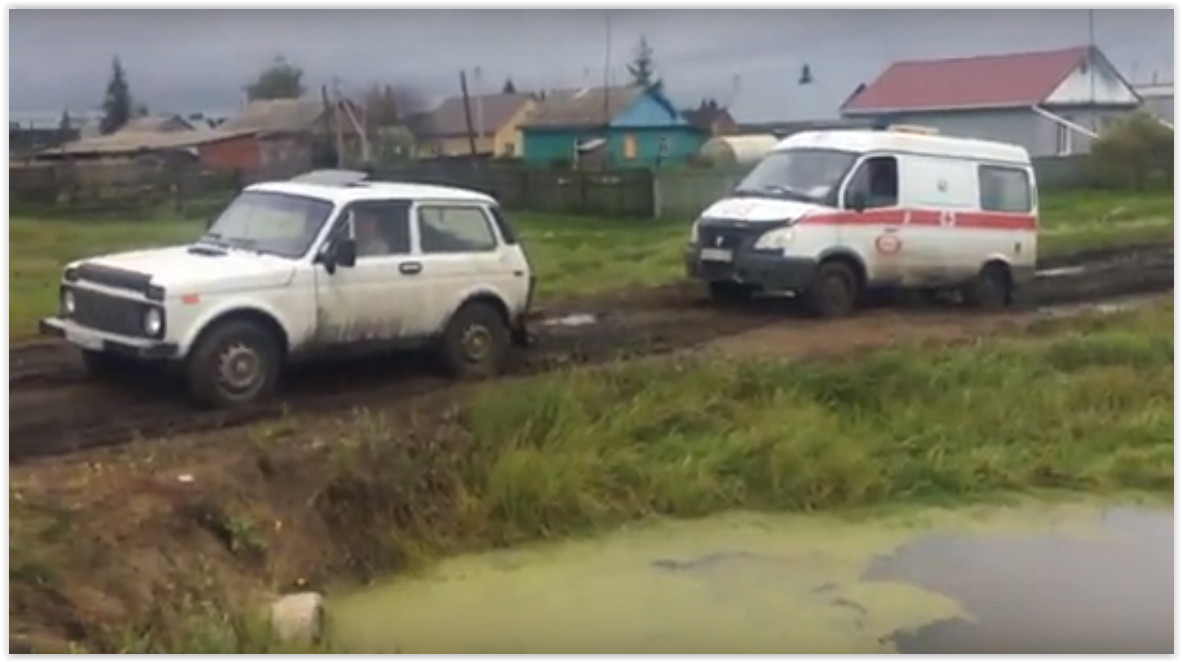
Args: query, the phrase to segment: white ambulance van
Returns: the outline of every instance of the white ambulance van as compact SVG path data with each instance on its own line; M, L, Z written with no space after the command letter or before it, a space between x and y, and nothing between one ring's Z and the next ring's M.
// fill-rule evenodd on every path
M709 206L693 224L685 257L688 276L708 284L712 298L721 301L744 300L759 292L798 295L813 313L827 318L853 312L863 292L878 288L958 292L968 304L991 308L1009 305L1018 289L1034 276L1037 244L1038 210L1036 179L1028 153L1022 147L997 142L941 136L918 127L893 127L881 130L836 130L798 133L783 140L753 168L727 197Z

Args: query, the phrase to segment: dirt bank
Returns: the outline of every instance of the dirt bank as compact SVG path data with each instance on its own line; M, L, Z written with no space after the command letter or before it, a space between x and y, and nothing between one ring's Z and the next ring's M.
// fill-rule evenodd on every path
M508 512L483 513L471 488L483 480L489 448L478 443L481 432L471 418L469 393L483 397L538 398L538 387L513 395L519 385L511 378L493 393L484 385L467 385L373 404L367 412L282 417L256 425L200 433L161 442L148 440L12 465L10 495L10 636L43 648L78 640L100 649L119 649L137 630L166 645L185 628L180 616L210 602L232 609L258 604L267 594L300 588L333 589L335 581L352 583L406 566L426 554L514 542L523 535L520 529L495 527L490 519L519 517ZM1022 329L1047 318L1043 314L961 315L933 312L922 320L891 313L812 326L813 332L767 340L776 353L802 357L970 338ZM1051 487L1071 484L1051 465L1030 469ZM641 512L696 513L693 503L684 511L655 500L634 506ZM559 415L543 399L529 400L540 425ZM1130 467L1109 461L1128 481L1139 476ZM1161 348L1151 347L1141 360L1152 366ZM644 382L645 374L627 376L617 372L615 379ZM544 512L533 526L547 528ZM988 461L989 471L998 472L996 457ZM1062 323L1063 330L1080 326L1075 320ZM988 483L992 473L974 479ZM1001 486L1011 478L998 474Z

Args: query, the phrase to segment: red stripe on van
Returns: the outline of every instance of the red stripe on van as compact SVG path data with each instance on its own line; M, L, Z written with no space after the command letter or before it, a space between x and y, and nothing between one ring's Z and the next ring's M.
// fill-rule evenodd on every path
M1018 214L995 212L955 212L952 223L945 227L952 229L1033 230L1037 229L1037 217L1029 214ZM888 210L869 210L863 213L847 212L830 213L808 216L800 222L804 225L845 225L854 226L877 225L903 225L907 216L906 210L890 209ZM942 215L941 211L925 210L912 210L906 224L924 226L942 226Z

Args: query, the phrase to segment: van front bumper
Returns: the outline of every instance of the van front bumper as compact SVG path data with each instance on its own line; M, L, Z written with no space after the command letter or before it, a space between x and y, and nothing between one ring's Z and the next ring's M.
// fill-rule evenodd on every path
M812 282L817 268L817 260L805 257L787 257L780 253L769 253L749 251L736 251L730 262L725 262L701 259L701 247L692 245L684 254L686 274L689 278L710 282L729 282L751 285L765 291L784 291L799 292L807 289Z
M42 335L61 338L84 350L104 352L138 359L153 360L166 360L176 358L178 351L177 344L150 339L117 335L82 326L67 318L57 317L47 317L39 321L39 331Z

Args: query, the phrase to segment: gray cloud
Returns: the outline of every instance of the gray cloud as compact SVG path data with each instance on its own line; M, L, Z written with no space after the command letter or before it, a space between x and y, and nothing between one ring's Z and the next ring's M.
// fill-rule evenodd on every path
M412 83L433 94L455 94L459 69L481 67L484 88L492 90L510 75L520 88L597 84L603 80L606 10L10 10L10 111L55 111L67 106L75 111L99 106L113 55L122 57L135 95L158 110L231 109L241 101L241 87L280 53L306 70L308 81L316 86L336 75L355 87L373 82ZM872 80L890 61L1060 47L1087 43L1087 12L1080 10L610 10L612 74L617 83L626 79L625 65L642 33L648 38L670 94L687 105L706 95L734 101L734 112L745 120L833 116L837 106L859 82ZM1173 10L1097 10L1096 42L1127 76L1147 79L1153 71L1173 79ZM817 84L803 87L796 84L800 66L809 63Z

